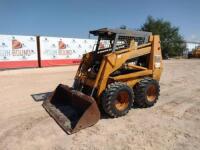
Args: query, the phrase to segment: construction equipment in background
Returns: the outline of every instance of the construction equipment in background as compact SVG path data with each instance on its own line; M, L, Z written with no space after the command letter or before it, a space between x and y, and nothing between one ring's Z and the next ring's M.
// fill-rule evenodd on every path
M193 58L200 58L200 46L197 47L190 52L188 54L188 59Z
M43 102L43 106L47 111L55 120L69 135L82 129L93 125L98 122L101 116L101 110L111 117L118 117L126 115L132 107L133 103L135 103L140 107L149 107L154 105L158 98L160 90L159 82L161 74L163 68L161 50L159 35L152 35L148 32L136 31L132 31L124 29L113 29L103 28L98 30L90 31L94 36L98 36L98 40L94 51L84 54L74 79L73 87L61 84L57 87L52 96ZM106 43L102 48L102 43Z

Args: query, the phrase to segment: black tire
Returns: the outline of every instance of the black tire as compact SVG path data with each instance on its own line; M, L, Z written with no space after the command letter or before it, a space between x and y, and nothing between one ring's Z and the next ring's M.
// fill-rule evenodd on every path
M188 54L188 59L191 59L192 58L192 54Z
M102 107L106 114L107 114L111 117L115 117L114 118L126 115L131 108L133 104L133 96L134 98L133 90L125 84L120 82L116 82L109 84L103 94L101 100Z
M149 77L147 77L143 79L134 87L135 101L135 103L140 107L150 107L154 105L157 101L160 94L160 87L158 81L155 80Z

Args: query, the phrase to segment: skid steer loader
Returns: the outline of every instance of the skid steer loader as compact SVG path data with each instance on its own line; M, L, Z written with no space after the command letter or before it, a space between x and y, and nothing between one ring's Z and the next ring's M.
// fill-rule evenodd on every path
M193 58L200 58L200 46L197 47L188 53L188 59Z
M90 31L94 36L98 36L98 40L94 51L84 54L74 79L74 82L72 87L60 84L55 90L51 97L43 102L43 106L46 110L64 130L69 134L74 133L82 129L93 125L98 122L101 116L100 109L111 117L118 117L123 116L128 113L134 102L140 107L149 107L154 105L158 98L160 90L159 83L160 78L163 67L161 53L160 40L158 35L152 35L148 32L125 30L127 29L113 29L103 28L98 30ZM104 42L104 47L100 46Z

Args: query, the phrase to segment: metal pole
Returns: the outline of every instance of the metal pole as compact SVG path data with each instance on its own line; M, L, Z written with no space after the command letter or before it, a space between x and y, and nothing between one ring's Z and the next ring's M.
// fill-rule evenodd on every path
M37 47L38 57L38 67L41 68L41 59L40 46L40 37L38 36L36 36Z

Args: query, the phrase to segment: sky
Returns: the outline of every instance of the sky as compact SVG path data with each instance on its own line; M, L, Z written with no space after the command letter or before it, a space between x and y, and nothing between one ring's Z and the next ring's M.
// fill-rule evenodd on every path
M88 31L104 27L117 28L125 24L128 28L139 29L146 19L150 15L156 18L162 18L172 23L172 25L179 27L181 35L187 40L192 41L200 41L200 0L130 0L60 0L0 0L0 34L29 35L58 36L74 38L88 38Z

